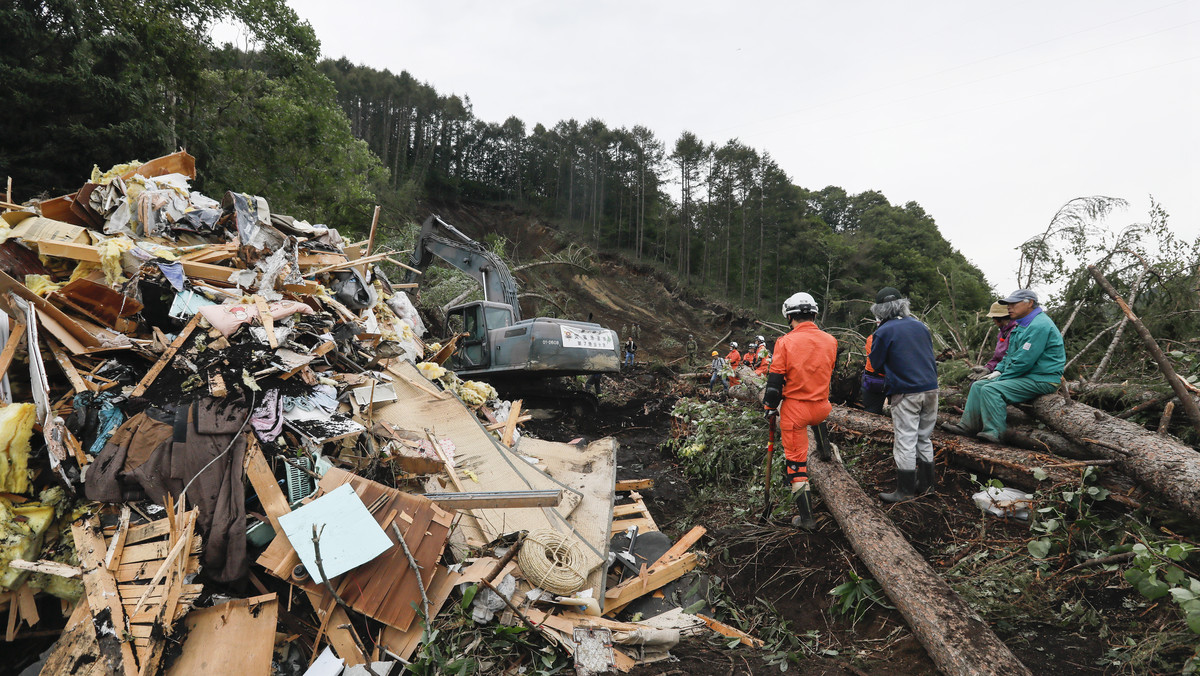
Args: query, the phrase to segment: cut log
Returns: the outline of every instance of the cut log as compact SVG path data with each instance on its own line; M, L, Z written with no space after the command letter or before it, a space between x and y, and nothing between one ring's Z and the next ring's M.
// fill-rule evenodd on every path
M1042 452L987 443L976 439L934 430L932 437L935 452L954 464L1001 480L1004 484L1014 486L1031 492L1045 485L1043 481L1053 484L1077 484L1079 480L1079 468L1054 467L1064 462L1059 457ZM874 436L881 442L891 443L893 432L890 418L836 405L826 421L859 434ZM1102 478L1100 484L1111 492L1109 500L1128 509L1138 509L1141 503L1125 494L1125 487ZM1110 458L1113 452L1091 452L1091 457ZM1034 470L1045 471L1046 478L1040 481L1034 476Z
M877 500L867 496L838 460L823 461L810 448L808 469L811 480L858 555L899 611L912 631L942 673L952 675L1002 674L1007 676L1031 673L975 612L969 607L913 548L877 505Z
M1081 403L1068 401L1051 393L1034 400L1034 413L1051 428L1065 435L1079 439L1103 440L1104 444L1086 444L1100 457L1118 460L1117 465L1123 472L1157 493L1170 505L1195 518L1200 518L1200 453L1171 436L1155 434L1134 423L1120 419Z

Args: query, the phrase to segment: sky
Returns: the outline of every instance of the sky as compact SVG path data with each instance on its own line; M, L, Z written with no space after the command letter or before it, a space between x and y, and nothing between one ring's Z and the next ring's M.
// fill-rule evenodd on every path
M735 3L702 0L536 1L288 0L295 12L314 27L324 55L395 72L405 70L445 94L469 95L477 118L499 122L514 114L529 125L601 118L610 127L645 125L670 146L684 129L718 145L733 137L773 156L796 184L812 190L835 184L853 193L877 189L896 205L915 200L936 220L944 236L984 272L999 293L1015 288L1018 244L1043 231L1059 207L1076 196L1105 195L1128 199L1131 207L1108 218L1110 228L1147 220L1151 195L1167 210L1174 232L1189 243L1200 235L1200 0L1016 0L1006 3L789 0Z

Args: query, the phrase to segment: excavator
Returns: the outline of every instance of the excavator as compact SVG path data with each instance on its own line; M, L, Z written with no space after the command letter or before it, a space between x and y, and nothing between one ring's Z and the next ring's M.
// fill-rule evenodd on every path
M436 215L432 215L424 222L415 245L410 264L416 271L424 271L435 257L468 274L482 285L484 299L451 307L446 314L450 331L461 336L458 349L445 365L462 377L487 381L497 386L527 383L530 378L542 379L586 374L619 372L619 341L616 333L595 323L540 317L522 320L516 283L509 269L499 257ZM408 271L405 282L415 282L418 272Z

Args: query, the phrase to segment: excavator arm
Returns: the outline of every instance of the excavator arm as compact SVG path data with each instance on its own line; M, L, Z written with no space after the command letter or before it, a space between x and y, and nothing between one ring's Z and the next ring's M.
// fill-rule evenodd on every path
M484 301L507 304L512 308L514 322L521 319L517 285L508 268L499 257L435 215L431 215L424 223L414 249L410 266L424 272L435 256L472 277L483 287ZM416 281L416 273L410 271L404 280L410 283Z

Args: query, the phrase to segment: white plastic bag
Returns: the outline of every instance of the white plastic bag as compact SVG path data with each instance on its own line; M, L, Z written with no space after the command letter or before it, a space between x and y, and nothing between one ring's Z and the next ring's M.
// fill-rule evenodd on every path
M1022 520L1028 520L1032 503L1033 495L1025 493L1015 488L1002 488L990 487L983 491L975 494L971 497L980 509L1001 517L1010 517Z

